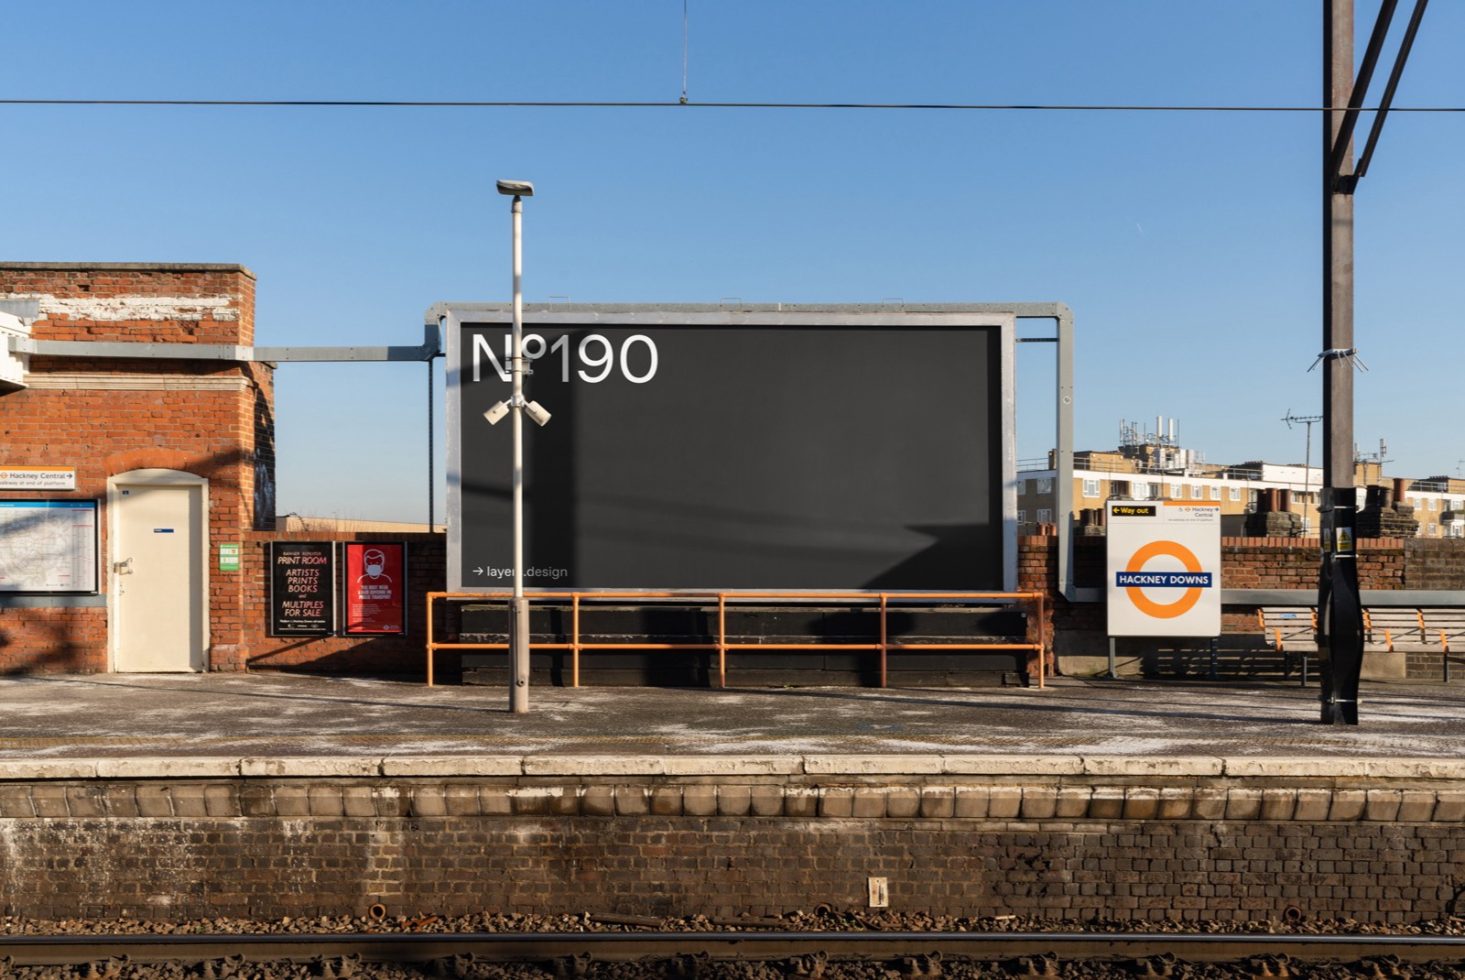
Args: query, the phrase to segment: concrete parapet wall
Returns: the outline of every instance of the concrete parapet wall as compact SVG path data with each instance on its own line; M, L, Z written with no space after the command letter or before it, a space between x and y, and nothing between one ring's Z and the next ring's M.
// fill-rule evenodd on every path
M142 759L33 767L7 762L0 781L0 913L44 918L360 914L374 901L403 914L491 911L771 914L816 906L863 907L869 875L889 878L892 909L955 915L1026 914L1064 919L1275 918L1294 905L1307 916L1403 922L1446 914L1465 880L1465 766L1453 760L1142 759L950 756L638 757L313 760L177 760L167 772Z
M717 780L706 777L658 782L534 782L523 786L483 780L379 782L299 781L252 781L246 785L209 782L65 783L0 786L0 820L173 818L266 819L357 817L410 818L544 816L589 817L633 816L905 819L1251 821L1426 823L1465 824L1465 788L1445 789L1409 783L1376 786L1177 784L1158 779L1141 784L1098 780L1037 782L929 779L775 783L759 776Z

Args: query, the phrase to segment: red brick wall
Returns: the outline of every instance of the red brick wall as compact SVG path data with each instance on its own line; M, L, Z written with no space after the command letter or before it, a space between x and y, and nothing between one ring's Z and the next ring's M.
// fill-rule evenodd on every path
M426 592L444 590L445 538L443 534L367 534L311 531L292 533L261 532L245 535L240 573L214 572L215 580L227 576L237 579L242 592L244 644L226 661L217 661L214 669L306 669L311 671L362 674L421 674L425 671ZM407 632L405 636L269 637L268 632L268 544L273 541L351 541L406 542L408 555Z
M106 610L101 608L0 608L0 673L39 673L65 671L98 671L106 668Z
M1449 540L1358 539L1360 587L1367 590L1434 589L1465 590L1465 541ZM1317 539L1223 537L1222 542L1222 586L1231 589L1316 590L1319 556ZM1058 654L1101 655L1105 646L1106 620L1104 603L1069 603L1059 595L1057 579L1057 536L1031 536L1019 540L1019 578L1021 589L1046 588L1051 601L1050 622ZM1077 585L1101 589L1104 579L1105 537L1079 537L1075 539L1074 572ZM1223 633L1259 633L1255 607L1227 606L1223 608Z
M1360 586L1367 590L1434 589L1465 590L1465 541L1384 539L1358 539ZM1222 587L1230 589L1316 589L1319 555L1317 539L1231 537L1222 539ZM1019 540L1019 577L1022 588L1046 587L1053 596L1057 594L1057 536L1030 536ZM1075 538L1075 580L1079 586L1099 588L1103 585L1106 540L1102 537Z
M1267 538L1223 538L1222 543L1222 586L1233 589L1316 589L1318 584L1319 554L1318 539ZM1405 581L1405 540L1385 539L1358 539L1360 588L1371 590L1394 590L1417 587Z
M33 338L51 340L94 340L253 345L255 282L252 272L239 265L98 265L26 263L0 263L0 294L22 297L52 297L63 307L70 301L95 300L97 306L125 310L132 304L143 314L141 298L189 298L206 301L216 297L229 297L228 304L201 305L204 315L160 319L142 315L132 318L116 312L102 317L83 312L46 312L33 326Z

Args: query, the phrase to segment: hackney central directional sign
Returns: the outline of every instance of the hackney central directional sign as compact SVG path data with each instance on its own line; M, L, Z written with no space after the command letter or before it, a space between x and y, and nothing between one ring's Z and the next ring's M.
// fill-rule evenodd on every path
M1214 637L1220 634L1220 505L1176 500L1139 502L1109 500L1107 507L1107 604L1109 636Z
M985 307L621 306L554 304L525 310L526 394L553 415L544 429L525 421L526 587L538 590L1002 590L1016 587L1012 361L1014 317ZM509 424L489 425L482 413L510 393L510 308L443 304L448 360L448 585L451 590L504 589L511 585L511 436Z

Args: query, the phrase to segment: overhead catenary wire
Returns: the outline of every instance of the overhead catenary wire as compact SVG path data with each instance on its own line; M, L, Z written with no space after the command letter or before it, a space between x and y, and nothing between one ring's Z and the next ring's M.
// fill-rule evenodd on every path
M913 102L686 101L644 100L407 100L385 99L290 99L0 98L0 106L69 107L123 107L396 108L444 108L649 109L674 108L707 109L1017 112L1296 113L1349 112L1349 106L1183 104L996 103ZM1389 113L1465 113L1465 106L1388 106ZM1379 112L1380 106L1360 107L1359 112Z

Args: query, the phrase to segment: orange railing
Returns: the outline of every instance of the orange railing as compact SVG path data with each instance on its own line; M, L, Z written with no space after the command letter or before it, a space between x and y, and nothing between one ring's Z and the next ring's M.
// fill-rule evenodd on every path
M1045 595L1040 592L716 592L597 591L591 592L536 592L529 595L530 601L571 600L571 628L569 642L531 642L530 650L571 652L571 686L580 687L580 654L584 652L627 650L694 651L716 651L718 687L727 686L727 655L729 651L870 651L879 653L880 687L887 686L889 653L911 651L1029 651L1037 662L1038 687L1044 687L1049 646ZM837 601L879 606L879 642L851 643L802 642L794 643L730 643L726 631L727 606L750 600L770 600L795 603ZM892 604L966 604L992 601L1032 603L1036 608L1038 641L1033 643L918 643L890 641L887 615ZM610 643L581 641L580 618L582 602L586 600L641 600L718 606L717 642L708 643L635 641ZM470 643L436 640L435 602L442 601L507 602L511 596L508 592L478 593L431 592L427 594L427 630L426 661L427 685L433 686L435 654L441 650L507 650L508 642Z

